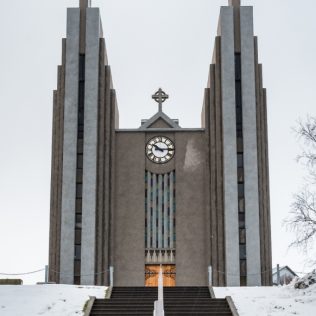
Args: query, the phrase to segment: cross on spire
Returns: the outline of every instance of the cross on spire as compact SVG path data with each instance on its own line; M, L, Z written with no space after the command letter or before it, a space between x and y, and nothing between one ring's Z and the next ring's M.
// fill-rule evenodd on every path
M159 112L162 112L162 105L169 97L160 87L159 89L153 96L152 94L152 99L153 99L158 103L159 107Z

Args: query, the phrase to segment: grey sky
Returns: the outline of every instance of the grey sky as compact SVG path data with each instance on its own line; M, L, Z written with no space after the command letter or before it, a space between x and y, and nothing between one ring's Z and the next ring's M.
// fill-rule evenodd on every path
M2 3L0 13L0 142L1 146L0 165L0 272L23 272L40 268L47 264L48 250L52 105L52 90L56 88L57 67L61 59L61 39L65 36L66 24L66 7L78 6L78 0L9 0ZM121 127L139 127L141 118L148 118L155 113L157 107L150 97L160 86L171 96L164 106L165 112L173 118L179 118L181 127L199 127L203 93L206 85L216 31L220 6L227 5L228 0L93 0L93 6L100 6L109 59L118 98ZM316 0L242 0L243 5L254 5L255 34L259 37L259 59L263 66L264 85L268 92L268 103L273 257L273 263L288 264L297 272L305 269L302 255L293 250L286 251L293 235L285 231L281 224L289 209L293 193L302 185L303 169L294 160L300 149L295 136L291 129L298 118L307 114L316 115L316 93L315 84L316 62L315 18ZM34 282L42 278L42 273L23 279L27 282Z

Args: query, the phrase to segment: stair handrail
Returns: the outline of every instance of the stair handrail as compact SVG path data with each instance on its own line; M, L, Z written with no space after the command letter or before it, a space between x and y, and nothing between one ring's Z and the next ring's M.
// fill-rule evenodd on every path
M227 296L226 299L227 302L231 311L233 316L239 316L239 314L237 309L231 296Z
M112 266L111 265L109 269L110 273L110 287L113 287L114 285L114 267Z
M208 266L208 285L210 286L214 285L212 283L212 266Z
M156 316L164 316L164 311L163 292L163 278L162 267L160 264L160 269L158 279L158 299L154 304L154 310L153 315Z

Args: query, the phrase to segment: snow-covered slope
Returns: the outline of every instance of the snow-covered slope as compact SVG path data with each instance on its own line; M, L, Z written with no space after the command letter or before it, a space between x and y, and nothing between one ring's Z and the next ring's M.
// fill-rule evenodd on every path
M90 295L99 298L104 298L106 287L92 287L57 285L34 285L32 286L0 286L0 316L35 316L39 315L50 316L82 316L83 308ZM281 287L266 287L214 288L215 294L217 298L232 296L240 316L289 316L293 315L310 316L316 316L316 282L316 272L304 277L287 286ZM304 282L308 287L304 289L296 289L294 285L300 282Z
M240 316L289 316L293 315L310 316L316 316L316 284L312 280L316 279L316 271L300 279L293 281L293 283L287 286L273 287L262 287L220 288L214 288L215 294L217 298L222 298L228 296L232 297ZM309 286L304 289L296 289L294 284L302 284L301 282Z
M104 298L105 296L106 287L89 287L62 285L28 285L24 286L0 286L0 316L35 316L39 315L50 316L79 316L83 315L83 308L90 295L99 298Z

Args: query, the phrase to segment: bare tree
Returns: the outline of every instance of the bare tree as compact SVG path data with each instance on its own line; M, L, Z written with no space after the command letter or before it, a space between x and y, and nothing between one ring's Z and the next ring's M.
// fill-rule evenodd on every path
M308 188L306 188L299 193L295 195L295 199L291 206L290 216L285 220L286 224L296 233L296 239L289 246L294 246L307 250L311 244L312 244L316 237L316 196L314 192L310 192Z
M308 253L313 247L316 240L316 117L309 117L304 121L299 121L297 130L295 129L299 139L303 142L303 151L298 157L298 161L302 162L306 168L307 172L305 187L299 193L295 194L290 213L288 217L284 222L289 229L295 232L296 238L290 245L290 247L296 247ZM315 258L312 263L316 263Z
M309 179L312 184L316 184L316 172L315 168L316 160L316 117L307 117L306 121L299 120L298 127L295 131L298 137L304 144L304 148L302 153L298 156L298 160L304 163L307 168L310 179Z

